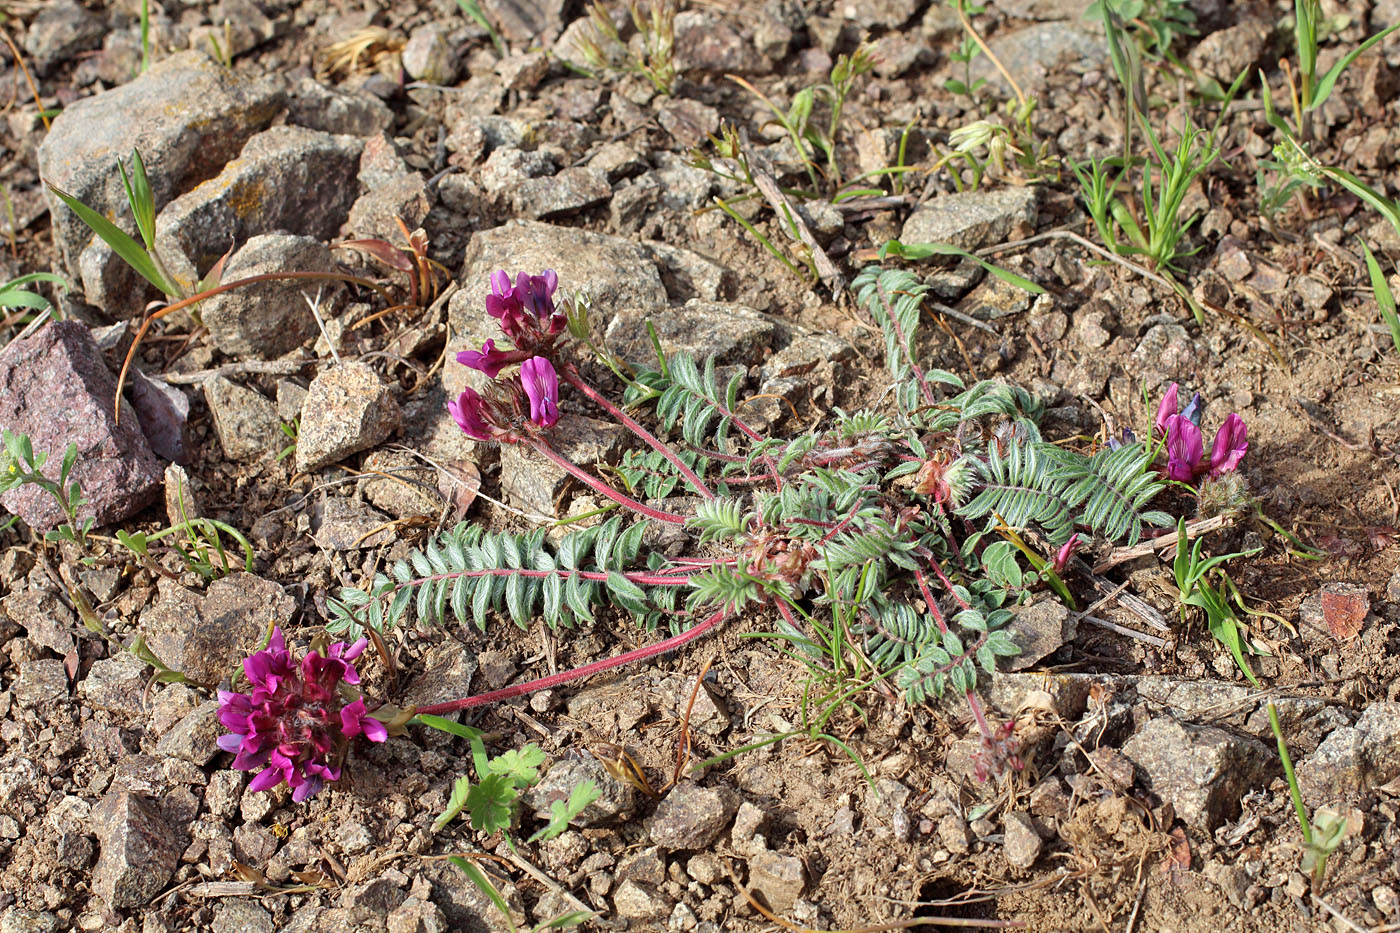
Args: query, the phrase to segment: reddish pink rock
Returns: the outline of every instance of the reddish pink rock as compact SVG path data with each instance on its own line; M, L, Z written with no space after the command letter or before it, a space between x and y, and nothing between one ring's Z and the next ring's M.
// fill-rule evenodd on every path
M0 355L0 427L29 435L35 450L49 453L43 474L56 478L66 445L76 443L79 456L71 478L80 483L89 503L79 515L94 517L97 526L119 522L150 504L161 491L162 471L138 425L136 414L124 400L120 425L116 424L112 405L116 384L87 328L75 322L48 323L31 338L11 343ZM28 485L0 496L0 504L37 530L48 530L65 520L63 514L49 493Z

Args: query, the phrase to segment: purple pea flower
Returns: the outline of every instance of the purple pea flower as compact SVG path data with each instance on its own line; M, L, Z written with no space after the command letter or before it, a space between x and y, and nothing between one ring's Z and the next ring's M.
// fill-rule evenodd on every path
M1181 415L1193 424L1199 428L1203 408L1200 393L1196 392L1181 413Z
M456 401L448 401L447 408L458 424L467 435L478 441L491 441L496 439L497 430L485 417L486 400L475 390L467 386Z
M553 366L546 358L536 356L521 365L521 379L524 390L529 401L530 420L541 427L549 428L559 420L558 397L558 376Z
M1056 574L1063 574L1071 557L1079 547L1080 535L1075 532L1070 538L1057 552L1052 561L1051 567Z
M1172 414L1165 421L1168 460L1167 475L1169 479L1189 483L1198 474L1198 468L1203 452L1203 444L1200 429L1182 414Z
M236 770L259 771L248 786L253 791L267 790L285 781L292 790L293 800L299 802L317 793L327 781L339 780L341 769L331 763L349 740L360 735L375 743L387 740L386 726L368 713L362 696L345 705L342 694L360 682L352 662L366 649L366 638L351 644L337 643L322 652L311 651L297 663L288 652L280 629L275 629L267 648L251 655L244 664L252 692L219 691L219 720L231 733L218 739L219 748L236 754L232 765Z
M488 314L499 321L502 330L508 337L513 337L519 332L524 308L516 291L512 286L509 275L503 270L499 270L490 276L491 293L485 301Z
M1166 423L1168 418L1178 413L1178 396L1179 388L1177 383L1173 382L1166 391L1158 407L1153 426L1153 433L1157 436L1164 436L1166 432Z
M525 352L516 350L508 351L496 349L494 339L487 339L484 344L481 351L470 350L462 351L457 354L457 361L461 364L484 373L489 379L496 379L502 368L529 358Z
M1239 414L1231 412L1217 432L1211 451L1209 466L1210 477L1214 478L1236 469L1249 448L1247 437L1247 427Z

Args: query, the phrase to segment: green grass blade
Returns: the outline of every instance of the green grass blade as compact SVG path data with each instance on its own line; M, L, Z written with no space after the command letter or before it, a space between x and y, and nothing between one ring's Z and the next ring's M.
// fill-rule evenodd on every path
M50 184L50 189L121 258L144 278L167 296L177 295L177 290L164 280L152 258L139 243L106 218L73 196Z
M1381 315L1391 334L1393 343L1398 354L1400 354L1400 317L1397 313L1396 301L1387 280L1377 261L1367 245L1362 241L1362 245L1365 261Z
M911 261L923 259L934 255L951 256L971 259L983 267L987 272L1012 285L1034 294L1044 293L1045 289L1032 281L986 261L968 251L947 243L921 243L905 244L897 239L891 239L881 246L878 257L883 260L890 255Z
M1317 109L1328 98L1337 79L1358 57L1400 27L1400 23L1396 23L1367 39L1337 62L1318 81L1313 93L1312 101L1304 108L1309 111Z

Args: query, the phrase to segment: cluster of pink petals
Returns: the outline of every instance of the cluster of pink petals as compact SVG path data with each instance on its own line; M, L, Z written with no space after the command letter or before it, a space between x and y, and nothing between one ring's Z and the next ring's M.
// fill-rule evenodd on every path
M1199 426L1200 406L1199 394L1195 396L1185 410L1178 413L1178 385L1172 382L1159 405L1154 422L1154 434L1165 438L1168 458L1167 475L1170 480L1190 482L1207 473L1212 478L1236 470L1249 448L1247 426L1237 413L1230 413L1217 431L1208 460L1204 460L1203 435Z
M317 793L326 781L337 781L342 771L332 762L347 741L361 735L374 743L387 740L386 726L368 713L362 696L345 705L340 692L341 684L356 686L361 681L352 663L368 645L363 638L351 645L341 642L328 646L325 654L311 652L297 662L287 649L280 629L275 629L267 647L244 660L244 669L251 687L250 694L219 690L220 721L231 733L218 739L219 748L236 754L232 766L237 770L258 771L248 787L255 791L267 790L285 781L292 790L293 801L301 801Z
M537 276L519 273L513 286L508 274L502 269L491 275L491 293L486 300L488 314L499 321L502 331L513 339L528 332L544 335L560 334L566 325L565 315L557 312L552 298L558 283L557 273L550 269Z

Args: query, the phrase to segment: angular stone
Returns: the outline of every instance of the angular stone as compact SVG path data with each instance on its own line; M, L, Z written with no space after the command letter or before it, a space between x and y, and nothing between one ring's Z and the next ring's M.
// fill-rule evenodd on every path
M333 316L344 294L344 285L333 280L306 280L288 279L260 282L211 297L203 302L202 318L217 349L232 357L270 358L283 355L319 332L306 296L322 296L320 312L325 320ZM243 277L280 272L339 272L339 268L329 248L314 238L284 234L268 234L252 237L228 260L222 280L227 283Z
M1140 339L1138 345L1133 352L1133 360L1139 371L1153 372L1161 375L1163 381L1184 378L1192 372L1201 355L1200 349L1183 326L1175 323L1161 323L1152 326Z
M157 217L157 242L165 255L184 255L194 267L186 272L202 276L235 243L241 243L256 235L275 233L302 235L321 241L336 236L354 201L362 140L348 136L338 136L300 126L275 126L252 137L239 155L216 176L175 199ZM226 274L222 281L233 281L233 276Z
M93 810L93 826L101 845L100 857L92 877L92 888L113 910L144 905L163 889L173 874L182 848L174 833L150 804L131 792L119 791L107 795Z
M218 718L220 703L210 699L186 715L168 732L161 738L156 747L157 754L174 757L205 767L219 752L217 739L226 732Z
M1366 793L1371 787L1389 782L1400 774L1400 702L1377 702L1369 706L1354 726L1344 726L1335 730L1320 744L1315 752L1298 765L1297 774L1301 790L1308 800L1323 803L1351 799Z
M345 237L379 239L401 244L403 237L397 221L401 221L411 230L421 227L431 208L431 201L425 180L416 171L398 175L380 185L372 187L354 202L342 232Z
M129 404L122 400L120 425L112 414L116 383L87 329L73 320L48 323L30 338L11 342L0 354L0 426L29 436L35 451L49 454L41 472L56 479L68 444L76 444L78 457L68 481L80 483L88 503L79 512L79 518L92 517L98 526L118 522L138 512L160 495L161 470L138 426L138 419ZM49 530L67 519L50 494L32 486L24 486L0 495L0 504L38 531Z
M333 494L313 505L311 517L311 530L318 546L330 551L338 551L377 547L390 544L393 540L388 516L359 501Z
M958 309L979 320L994 321L1024 312L1031 307L1034 296L1026 290L994 276L988 276L967 295L962 300Z
M1004 825L1004 837L1003 850L1009 864L1018 869L1028 869L1036 862L1044 842L1036 831L1032 817L1025 812L1014 812L1006 815Z
M768 71L769 63L751 43L734 30L718 12L703 10L686 10L675 15L674 30L674 64L677 72L701 71L715 74L738 73L754 74Z
M230 898L218 903L214 910L214 915L210 927L211 933L273 933L275 927L271 916L265 908L252 899Z
M266 127L279 112L285 99L279 79L254 79L218 65L199 52L183 52L160 61L131 82L70 104L57 116L38 150L39 175L135 235L122 181L112 162L116 158L128 159L133 147L138 147L147 166L157 212L187 188L217 174L253 134ZM101 280L108 269L130 289L104 286L104 292L120 303L102 306L112 317L126 317L140 311L151 289L102 243L90 263ZM53 218L55 236L71 274L79 273L79 255L97 238L54 194L46 191Z
M1017 646L1021 648L1021 654L998 659L1001 669L1009 671L1026 670L1074 639L1077 633L1077 623L1059 598L1043 598L1031 604L1013 608L1013 618L1006 628Z
M47 76L63 63L72 60L80 53L96 48L101 42L106 30L100 18L72 0L55 0L40 7L38 14L30 24L24 42L25 50L29 53L34 70L41 76Z
M653 919L665 916L670 912L671 906L670 901L659 895L649 887L630 879L619 884L613 895L614 909L619 917L641 920Z
M74 633L77 629L77 618L58 598L54 591L46 589L29 589L11 594L0 600L0 607L11 621L24 628L29 641L38 647L45 648L61 656L65 655L75 647Z
M393 112L382 100L367 91L327 86L307 76L300 81L288 102L288 122L328 133L369 137L388 129L393 124Z
M372 447L383 441L399 426L401 414L393 392L366 363L340 363L323 371L312 381L303 405L296 454L297 472L310 472L338 461L349 455Z
M264 396L221 376L214 376L203 383L204 398L211 414L216 434L226 457L231 460L250 460L265 456L274 456L286 436L280 431L275 404Z
M945 243L970 251L1005 241L1016 223L1034 226L1037 213L1037 188L1007 187L987 190L966 191L940 195L923 204L905 221L900 239L904 244L922 243Z
M587 807L574 821L575 826L586 828L609 824L625 819L636 810L640 794L634 786L617 780L595 759L591 758L580 760L561 760L552 764L539 783L522 794L522 805L532 809L537 819L546 820L550 818L550 809L553 802L568 799L574 788L586 780L592 780L602 795Z
M1194 70L1210 75L1227 87L1240 72L1258 63L1269 42L1271 30L1266 24L1257 20L1247 20L1211 33L1194 41L1187 60Z
M439 514L445 502L439 488L439 475L437 470L406 452L397 450L376 450L367 455L362 465L365 476L361 483L362 494L372 504L398 518Z
M805 869L801 859L791 856L785 856L770 852L765 852L757 855L749 861L749 887L763 895L770 909L780 914L787 914L805 886Z
M1145 785L1162 800L1172 803L1178 816L1196 831L1209 832L1239 810L1239 798L1253 786L1262 781L1277 763L1277 758L1267 746L1255 739L1237 736L1213 726L1185 726L1167 715L1152 720L1122 746L1122 752L1142 773Z
M147 681L153 672L140 660L128 652L122 652L110 658L96 661L78 687L79 693L89 706L130 717L140 716L145 712L144 697Z
M453 44L449 39L445 24L430 22L414 28L401 52L401 59L404 70L411 79L437 85L447 85L453 83L457 75L457 61Z
M19 672L13 686L14 700L22 707L34 708L67 697L68 679L62 660L38 659L21 662Z
M562 16L566 5L565 0L483 0L481 5L489 20L497 24L497 28L506 39L515 41L540 40L557 35L563 25Z
M1078 23L1048 22L1038 23L998 35L989 42L991 49L1026 93L1034 93L1044 87L1048 73L1064 62L1072 62L1084 69L1096 69L1109 63L1107 45L1101 30L1094 32ZM983 78L1009 92L1006 81L985 56L980 56L973 62L973 78Z
M717 364L755 364L764 350L770 345L777 327L771 318L743 305L691 299L682 307L661 311L627 310L618 312L608 325L604 339L608 348L630 363L641 366L656 366L656 359L647 324L652 323L665 354L688 353L702 364L705 357L713 355Z
M612 196L612 189L605 178L590 167L568 167L551 176L529 178L511 188L511 199L517 214L537 219L546 219L565 216L607 201Z
M717 839L728 826L738 806L738 800L731 790L684 784L672 789L658 806L651 823L650 834L651 841L670 850L693 850L705 848Z
M230 676L271 627L288 625L297 605L280 585L241 571L214 581L203 595L162 578L158 602L141 614L140 629L158 658L193 681L210 686Z

